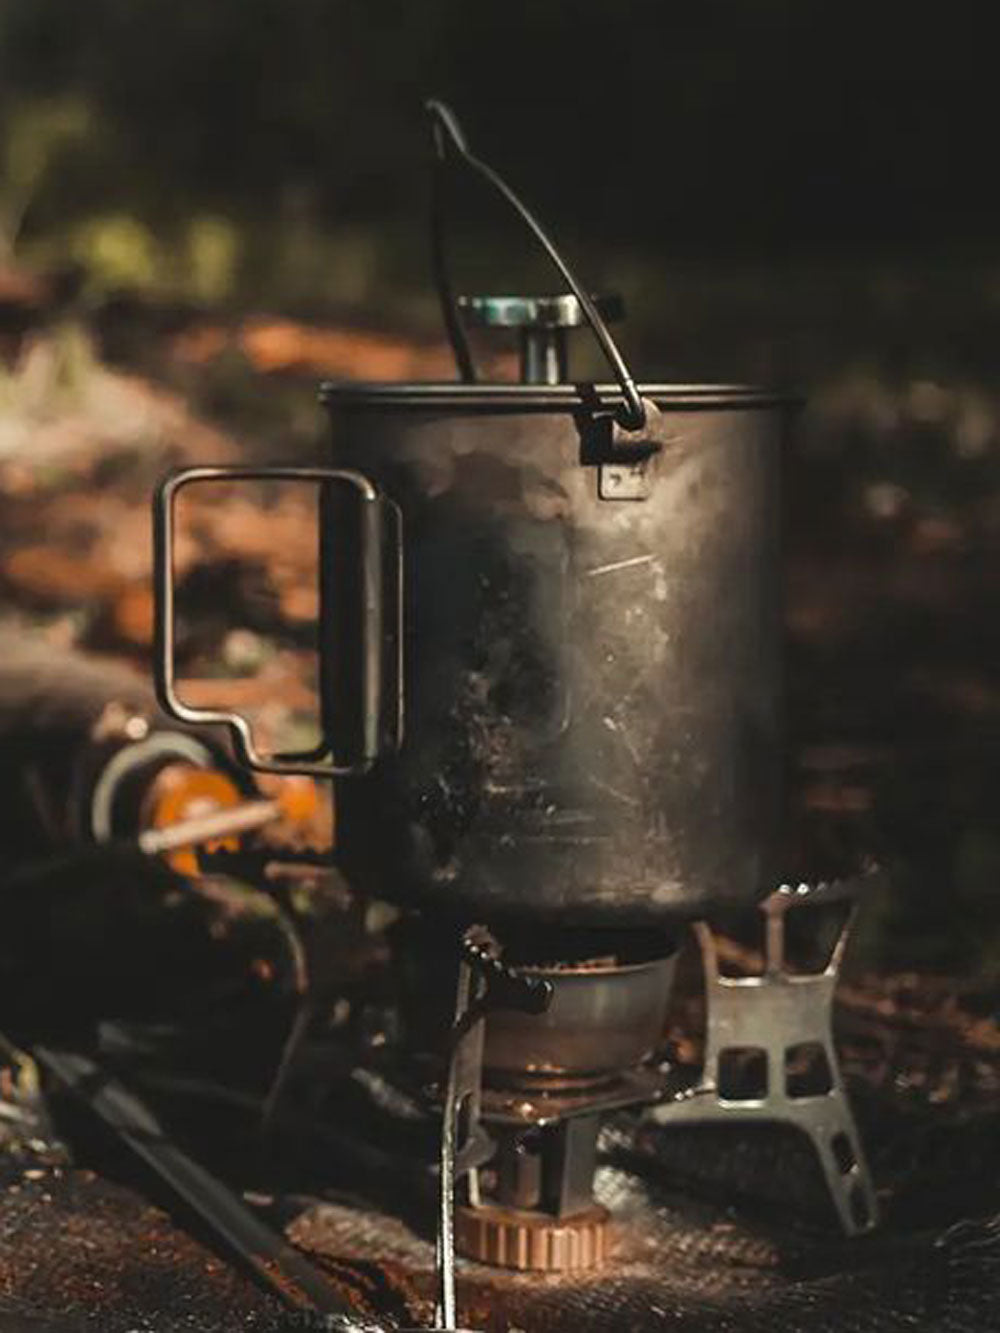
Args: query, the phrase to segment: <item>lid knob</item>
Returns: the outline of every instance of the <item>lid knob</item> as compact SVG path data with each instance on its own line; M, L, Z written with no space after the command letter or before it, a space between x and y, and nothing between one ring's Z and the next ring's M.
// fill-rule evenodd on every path
M519 332L521 382L528 384L559 384L568 382L567 330L588 324L587 316L576 295L568 294L541 296L476 296L459 298L458 305L464 321L472 327L495 328L516 328ZM591 298L602 318L608 322L621 319L624 314L624 303L619 295L608 294Z

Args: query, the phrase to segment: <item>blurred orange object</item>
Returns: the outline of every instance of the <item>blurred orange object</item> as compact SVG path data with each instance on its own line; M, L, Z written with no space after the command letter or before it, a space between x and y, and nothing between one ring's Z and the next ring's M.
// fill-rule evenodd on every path
M199 768L189 764L178 763L168 765L161 770L148 791L142 814L143 827L163 830L186 820L233 808L246 800L235 781L220 770ZM198 849L188 846L164 854L168 864L179 874L194 877L199 873ZM239 837L230 836L204 845L207 851L238 851Z

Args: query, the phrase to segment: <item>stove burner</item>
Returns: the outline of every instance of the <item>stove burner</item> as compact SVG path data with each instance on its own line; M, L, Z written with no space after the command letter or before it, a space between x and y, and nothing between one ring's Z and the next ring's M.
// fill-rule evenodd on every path
M607 1217L592 1194L601 1114L615 1107L658 1101L650 1118L667 1128L685 1123L748 1120L786 1121L807 1132L822 1164L828 1187L845 1232L856 1235L875 1226L876 1202L862 1148L841 1081L831 1034L832 998L858 895L880 877L875 872L832 884L783 886L761 904L765 927L765 966L760 977L721 976L712 930L704 921L694 926L703 954L708 1015L704 1072L697 1086L671 1091L668 1070L647 1067L663 1031L674 967L674 956L624 962L616 952L578 962L501 968L493 941L467 936L448 1089L461 1092L446 1109L445 1124L452 1126L451 1167L441 1181L464 1179L465 1199L456 1209L449 1199L450 1235L459 1254L515 1270L580 1271L602 1263L607 1249ZM825 966L809 974L790 971L785 956L786 913L795 908L840 905L848 909ZM547 1004L528 1007L509 993L492 999L482 969L490 969L508 990L518 982L546 988ZM804 1058L818 1052L819 1076Z
M589 959L576 964L518 967L519 972L548 982L551 993L549 1007L538 1016L507 1009L491 1012L486 1024L483 1063L487 1087L535 1091L544 1090L557 1093L601 1088L650 1058L662 1036L675 965L674 955L634 963Z
M453 1244L465 1256L520 1270L577 1271L599 1264L605 1256L607 1215L592 1199L601 1112L657 1097L664 1080L641 1069L662 1038L674 966L674 955L648 957L649 944L629 961L623 935L608 952L574 961L505 967L498 962L498 946L483 930L466 933L459 983L445 1111L441 1178L444 1249L454 1215ZM466 1198L455 1213L450 1181L461 1181Z

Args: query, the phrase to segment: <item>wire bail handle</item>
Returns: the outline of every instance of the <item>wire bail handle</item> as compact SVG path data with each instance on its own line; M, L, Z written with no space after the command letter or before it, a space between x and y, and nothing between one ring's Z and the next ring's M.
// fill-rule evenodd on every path
M588 324L622 390L625 404L618 423L628 431L644 430L647 420L647 409L628 366L593 300L579 282L545 230L507 183L489 166L472 153L454 113L445 103L431 99L424 104L430 120L435 157L431 218L432 264L444 321L462 381L475 382L477 378L467 336L460 317L452 285L446 250L442 172L452 154L498 192L528 228L579 303Z

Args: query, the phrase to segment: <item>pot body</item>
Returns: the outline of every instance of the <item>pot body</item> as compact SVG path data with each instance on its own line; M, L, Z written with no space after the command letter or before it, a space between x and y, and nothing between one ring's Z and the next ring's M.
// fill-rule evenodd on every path
M642 464L620 466L606 426L574 387L327 386L335 465L367 473L402 509L405 571L403 587L406 732L400 753L381 760L369 775L340 783L339 859L360 888L485 921L511 916L619 926L702 916L714 908L749 902L772 887L781 804L779 471L789 404L757 390L651 386L641 391L657 405L655 453ZM350 516L329 506L325 522L326 566L335 587L353 561ZM347 674L326 681L332 715ZM333 614L333 634L349 639L351 626Z

